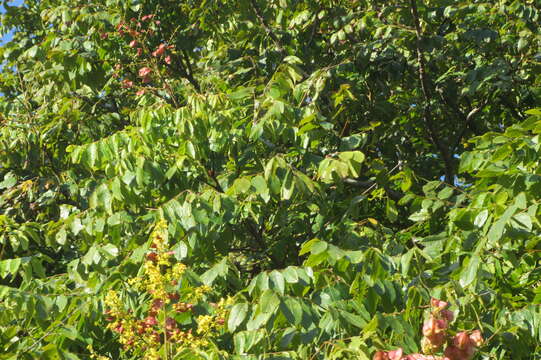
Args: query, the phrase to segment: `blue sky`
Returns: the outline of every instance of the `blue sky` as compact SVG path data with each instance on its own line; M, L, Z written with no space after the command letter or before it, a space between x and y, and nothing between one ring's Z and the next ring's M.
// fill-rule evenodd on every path
M8 41L11 39L12 35L8 33L9 34L3 35L5 36L0 37L0 44L5 43L3 42ZM20 6L23 2L23 0L15 0L9 2L9 5L14 6ZM4 7L1 4L0 6L0 13L4 13L5 11Z

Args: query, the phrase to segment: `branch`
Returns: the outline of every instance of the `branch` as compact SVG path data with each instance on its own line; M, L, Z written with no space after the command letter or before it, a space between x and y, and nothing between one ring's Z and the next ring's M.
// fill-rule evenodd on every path
M430 102L431 98L429 90L429 81L425 71L426 67L424 56L421 46L422 34L416 0L411 0L411 11L415 26L416 40L416 49L419 68L418 74L424 101L423 114L423 118L428 130L430 139L436 147L442 156L445 167L445 174L446 182L453 183L454 172L453 169L453 160L448 148L443 143L438 134L436 127L434 126L432 112L430 106Z
M454 152L457 148L465 134L467 129L470 128L470 125L478 113L488 104L489 100L488 96L483 103L477 107L473 109L466 115L460 111L457 107L456 111L462 116L464 123L464 125L462 129L458 135L453 146L452 145L451 151Z
M349 185L361 188L366 190L374 188L377 184L375 181L364 181L350 178L346 178L343 182ZM397 201L401 199L401 198L405 195L401 193L388 187L389 186L384 186L384 189L392 200Z
M462 111L457 103L449 101L451 100L445 96L443 90L437 90L443 102L454 112L456 116L464 125L461 130L458 134L454 144L451 148L451 153L454 153L460 143L461 140L464 136L468 128L476 135L479 135L479 132L474 128L473 124L473 120L476 116L489 102L490 98L488 97L478 106L472 109L467 115ZM472 106L471 102L466 98L469 107Z
M193 76L193 70L190 63L188 54L183 49L182 51L182 55L178 57L180 65L180 70L181 76L182 76L186 79L193 85L197 92L200 92L200 86L198 82Z
M256 17L265 30L267 34L272 40L280 53L284 54L284 48L281 43L279 39L270 27L263 16L256 2L256 0L250 0L250 4L252 9L256 16Z

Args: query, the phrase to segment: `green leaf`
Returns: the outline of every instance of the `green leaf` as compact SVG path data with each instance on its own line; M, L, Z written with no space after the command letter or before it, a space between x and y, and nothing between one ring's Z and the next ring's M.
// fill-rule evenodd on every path
M394 222L396 222L398 218L398 211L397 209L394 201L390 199L387 199L386 204L386 215L389 221Z
M466 265L464 265L464 268L460 276L460 284L462 287L466 287L473 283L473 281L477 278L480 262L480 258L477 254L473 254L468 260Z
M284 277L280 271L274 270L269 274L269 278L271 282L271 289L275 290L282 295L284 294L285 290L285 281Z
M483 210L475 217L474 224L477 228L482 228L485 223L487 219L489 214L488 210L484 209L486 210Z
M295 325L300 325L302 318L302 308L298 300L291 298L287 298L281 302L280 305L281 312L283 313L288 322Z
M440 199L444 200L449 198L453 195L454 191L454 189L450 187L446 187L440 191L437 196Z
M248 312L248 303L238 303L234 305L229 314L227 325L230 332L234 332L237 328L237 327L241 325L245 318Z
M210 285L214 282L217 277L222 276L226 276L227 273L229 268L227 264L227 257L223 257L221 261L216 264L208 270L203 274L201 276L201 280L204 284L209 285Z
M3 181L0 182L0 189L4 189L13 187L17 182L17 179L15 175L11 173L6 173L8 174L4 175Z

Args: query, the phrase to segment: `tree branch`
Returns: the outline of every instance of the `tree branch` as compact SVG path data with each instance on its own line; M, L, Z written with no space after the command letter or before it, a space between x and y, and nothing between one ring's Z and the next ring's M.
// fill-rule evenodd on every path
M180 67L181 76L188 80L194 87L198 93L201 89L199 84L197 80L194 78L193 74L193 70L190 63L188 54L187 54L185 50L182 50L182 55L178 57L180 65L179 69Z
M422 34L416 0L411 0L411 13L414 21L416 37L416 49L418 64L418 75L421 86L421 90L423 95L424 104L423 109L423 118L427 128L430 139L440 153L444 162L446 183L447 182L451 184L454 182L454 172L453 159L448 147L443 142L440 138L437 130L433 121L433 117L430 105L431 97L429 87L429 81L426 73L426 69L423 51L421 46Z
M346 178L345 177L344 182L345 183L352 186L358 187L365 190L368 189L375 187L377 183L374 181L364 181L350 178ZM405 195L395 190L394 190L387 186L384 186L384 189L392 200L397 201L401 199L401 198Z
M262 14L256 2L256 0L250 0L250 4L253 11L256 17L262 26L265 30L267 34L272 40L280 53L284 54L285 52L284 48L280 40L273 31L268 24Z
M466 115L459 110L461 109L457 109L458 113L462 116L464 124L463 128L461 130L456 138L451 150L453 153L457 149L468 128L470 128L470 125L476 116L489 102L488 96L483 103L477 107L474 108Z

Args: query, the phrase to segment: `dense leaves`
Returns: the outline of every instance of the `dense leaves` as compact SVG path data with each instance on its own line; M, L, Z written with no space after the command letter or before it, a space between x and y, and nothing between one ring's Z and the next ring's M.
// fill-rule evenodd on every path
M452 335L461 350L469 330L479 329L484 340L475 356L493 359L532 359L541 356L541 229L539 203L541 198L540 11L537 1L320 1L280 0L147 2L110 0L103 2L28 0L18 7L4 3L0 32L14 31L13 39L0 47L0 309L0 358L207 359L366 359L401 347L405 355L422 352L423 322L432 316L427 306L432 298L446 300L454 314ZM157 289L167 289L163 305ZM156 233L163 241L157 250Z

